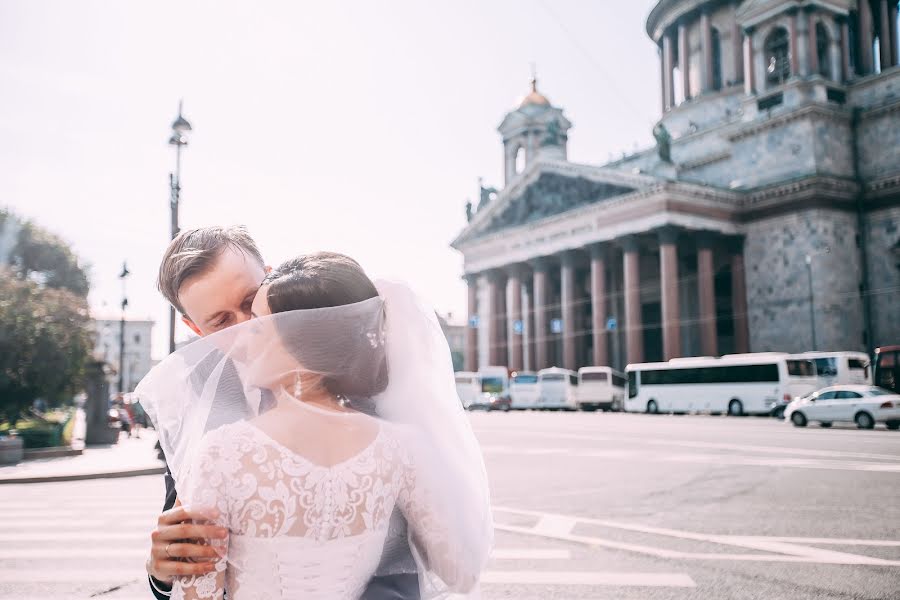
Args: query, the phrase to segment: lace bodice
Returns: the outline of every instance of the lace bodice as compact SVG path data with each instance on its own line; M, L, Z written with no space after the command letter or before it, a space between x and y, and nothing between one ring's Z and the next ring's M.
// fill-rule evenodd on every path
M180 493L192 509L214 507L220 512L216 521L230 530L227 554L209 575L176 580L171 598L178 600L221 598L226 588L229 600L314 598L343 599L359 598L379 563L392 512L398 507L409 522L410 533L436 573L465 589L477 579L477 566L467 569L466 557L449 548L458 546L441 526L440 512L417 482L416 466L404 443L402 429L372 420L377 423L373 439L363 449L337 464L321 465L277 442L250 422L240 422L220 428L204 436Z

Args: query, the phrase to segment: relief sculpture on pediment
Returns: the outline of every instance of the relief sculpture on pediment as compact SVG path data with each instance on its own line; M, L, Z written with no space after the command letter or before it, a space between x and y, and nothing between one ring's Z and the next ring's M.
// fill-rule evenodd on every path
M634 188L590 180L582 177L572 177L551 173L544 173L532 184L526 187L518 197L512 198L508 205L491 219L485 230L485 233L532 222L577 208L634 191Z

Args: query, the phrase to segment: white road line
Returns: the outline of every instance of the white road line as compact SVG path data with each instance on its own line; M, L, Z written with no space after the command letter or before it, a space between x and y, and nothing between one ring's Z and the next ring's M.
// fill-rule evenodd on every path
M491 558L499 560L571 560L571 551L564 549L549 549L527 548L500 548L492 550Z
M560 534L532 527L511 526L496 524L495 528L499 530L581 543L591 546L605 547L632 551L657 557L699 560L719 560L859 565L900 566L900 561L883 559L862 555L833 551L801 545L801 543L819 543L809 540L788 542L783 538L769 538L761 536L739 536L706 534L583 517L574 517L543 512L494 506L495 511L535 517L540 520L551 516L574 519L578 522L616 529L676 538L765 551L773 554L700 553L677 551L640 544L631 544L583 535ZM872 545L900 545L900 542L879 540ZM833 540L833 544L839 544L844 540Z
M541 516L539 521L534 527L535 531L546 534L553 535L566 535L570 533L577 523L576 519L571 518L560 515L548 515Z
M605 572L555 572L533 571L489 571L482 575L481 582L487 584L514 585L575 585L598 586L635 587L668 587L693 588L697 585L688 574L674 573Z

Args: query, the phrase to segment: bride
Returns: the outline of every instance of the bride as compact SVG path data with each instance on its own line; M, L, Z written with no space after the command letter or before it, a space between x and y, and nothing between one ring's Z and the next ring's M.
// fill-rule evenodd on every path
M435 315L404 285L393 282L372 283L355 261L340 254L316 253L288 261L267 276L253 301L253 320L198 340L166 358L143 380L135 393L153 419L183 502L229 530L227 544L216 547L220 558L213 573L175 580L172 599L224 598L231 600L282 598L358 599L378 567L396 508L405 517L423 597L441 597L451 592L477 594L478 579L489 554L493 534L486 474L478 445L456 395L449 352Z

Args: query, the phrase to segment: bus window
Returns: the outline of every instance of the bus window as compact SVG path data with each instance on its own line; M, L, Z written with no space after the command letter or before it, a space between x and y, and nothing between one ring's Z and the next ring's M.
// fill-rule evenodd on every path
M633 371L627 373L628 385L628 394L629 398L635 398L638 394L637 373Z
M620 387L624 388L627 384L627 381L625 377L617 373L613 373L613 385L616 387Z
M833 357L827 358L819 358L813 359L816 367L816 371L819 376L833 377L838 375L837 359ZM795 373L790 373L790 369L788 374L795 375ZM790 361L789 362L789 370L790 368Z
M607 373L603 372L583 372L581 378L582 376L582 382L605 382L607 379Z
M817 364L810 360L788 360L787 363L788 373L790 376L809 377L815 377ZM834 374L836 375L837 371L835 366ZM829 361L834 359L825 359Z
M853 370L862 370L864 373L864 377L868 378L869 374L869 363L858 359L849 358L848 361L848 369Z
M578 385L578 379L577 375L573 374L569 374L569 381L571 385L576 386Z
M504 392L504 386L503 379L496 377L482 377L482 392L489 393L494 393L498 394Z
M530 374L522 374L520 375L516 375L512 378L513 383L520 384L536 384L538 381L538 376Z

